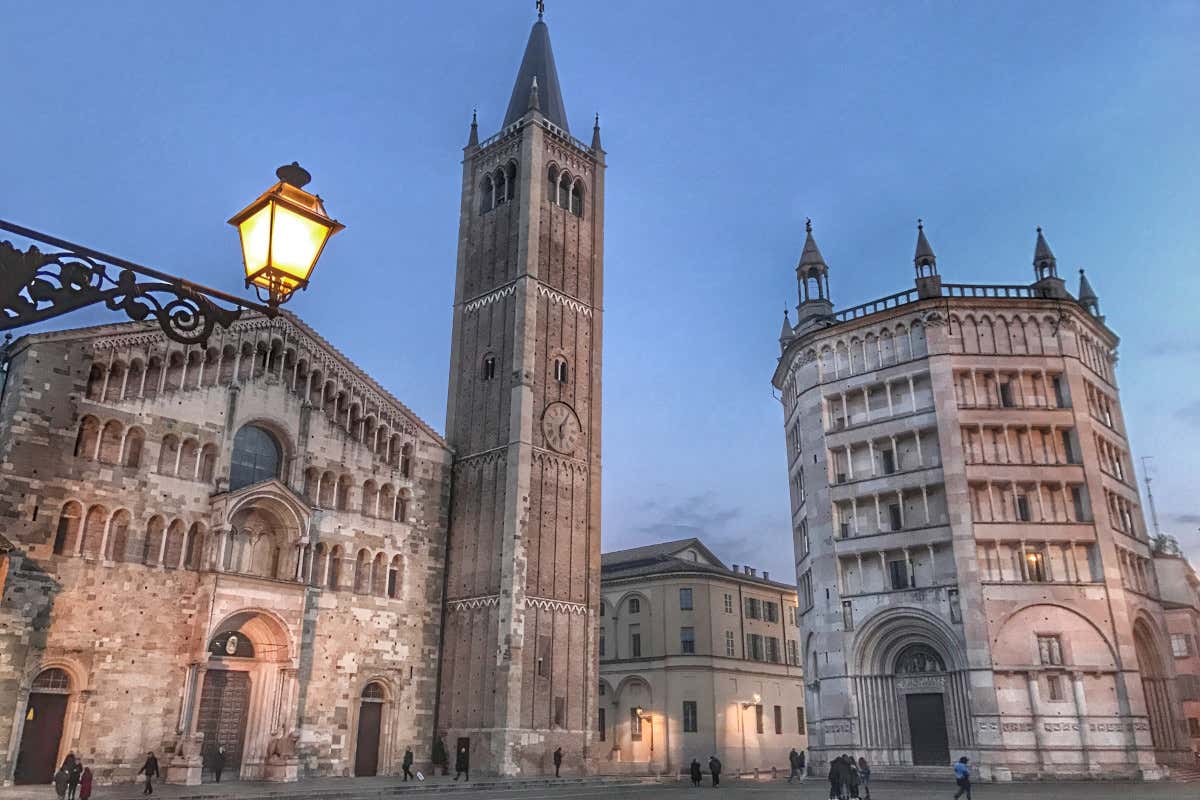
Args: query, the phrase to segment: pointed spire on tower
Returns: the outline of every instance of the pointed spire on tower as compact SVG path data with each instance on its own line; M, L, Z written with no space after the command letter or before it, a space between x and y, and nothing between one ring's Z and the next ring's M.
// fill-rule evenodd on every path
M914 257L914 264L920 277L922 267L928 267L936 271L936 256L924 232L923 225L923 220L918 218L918 235Z
M540 109L546 120L570 133L547 26L542 17L543 7L539 5L539 18L533 25L518 72L502 127L506 128L520 120L531 109L531 87L533 79L537 79Z
M785 348L787 343L794 337L793 329L788 316L788 311L785 305L781 334L779 339L781 348Z
M467 147L473 147L478 146L479 142L477 115L477 109L473 109L472 119L470 127L469 141Z
M823 269L828 268L816 243L812 233L812 224L811 219L806 219L806 238L805 242L797 269L808 267L819 267Z
M599 114L596 113L595 118L591 146L591 150L598 151L602 150L600 132Z
M1087 278L1084 269L1079 269L1080 280L1078 298L1078 303L1094 317L1102 321L1104 318L1100 313L1099 299Z
M1033 262L1036 276L1039 280L1044 278L1056 276L1056 259L1045 238L1040 225L1037 229L1037 237Z

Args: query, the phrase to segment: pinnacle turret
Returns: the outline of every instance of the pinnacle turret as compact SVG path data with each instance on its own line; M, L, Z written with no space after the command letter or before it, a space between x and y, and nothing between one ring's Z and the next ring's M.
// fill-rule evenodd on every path
M1080 279L1078 295L1078 301L1091 315L1099 320L1103 321L1104 317L1100 312L1099 299L1087 278L1084 269L1079 270Z
M827 270L828 268L818 247L812 234L812 226L811 219L806 219L806 239L798 265L797 270L807 267L817 267Z
M924 268L928 268L930 274L936 274L936 256L925 234L923 227L923 220L918 219L918 234L914 256L914 263L918 277L922 276Z
M779 339L781 348L786 348L787 343L794 337L793 328L790 322L787 309L785 307L781 333Z
M601 145L599 114L596 112L591 147L592 151L600 151L603 149Z
M1038 280L1057 276L1056 259L1043 234L1040 225L1037 229L1037 236L1033 264L1035 268L1035 274Z
M478 146L479 142L477 115L477 110L473 110L472 119L470 127L469 139L467 147L474 147Z

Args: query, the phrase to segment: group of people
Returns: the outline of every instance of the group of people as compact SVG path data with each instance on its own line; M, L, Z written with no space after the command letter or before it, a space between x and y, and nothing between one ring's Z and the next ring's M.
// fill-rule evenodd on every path
M713 787L719 786L720 781L720 775L722 768L722 764L716 755L712 755L708 761L708 765ZM697 759L693 758L690 767L690 775L693 786L699 787L702 783L702 768L700 763Z
M871 768L864 757L855 758L848 754L843 754L831 760L828 775L830 785L829 800L870 800L870 780Z
M52 778L58 800L88 800L92 792L93 776L90 767L86 766L73 753L69 752L62 765Z

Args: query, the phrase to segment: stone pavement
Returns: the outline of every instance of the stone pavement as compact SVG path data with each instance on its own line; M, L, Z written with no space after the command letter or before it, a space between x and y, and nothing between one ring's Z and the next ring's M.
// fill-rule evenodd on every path
M504 800L660 800L660 796L746 798L750 800L827 800L829 784L822 779L809 779L801 784L788 785L784 779L762 781L727 779L715 790L706 782L697 790L686 780L611 778L538 778L507 780L483 779L466 784L439 777L420 783L403 784L392 777L368 779L326 778L291 784L241 783L206 784L200 787L156 786L153 797L174 800L283 800L287 798L318 798L322 800L381 800L398 797L427 798L450 796ZM1193 800L1200 797L1200 782L1161 781L1157 782L1064 781L1028 783L981 783L973 786L974 800ZM951 779L944 782L881 782L872 785L871 800L951 800L956 787ZM0 787L0 800L53 800L54 792L48 787ZM93 794L94 800L136 800L142 797L140 785L100 786Z

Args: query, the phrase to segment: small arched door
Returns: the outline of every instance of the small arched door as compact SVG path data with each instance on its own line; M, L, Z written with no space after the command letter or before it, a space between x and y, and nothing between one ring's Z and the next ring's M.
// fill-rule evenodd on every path
M383 687L377 682L371 682L364 687L360 702L355 758L355 775L360 777L377 775L378 771L383 711L386 699Z
M32 685L26 712L21 741L13 781L18 784L45 784L51 782L58 758L71 689L70 677L63 669L53 668L44 671L37 676Z

